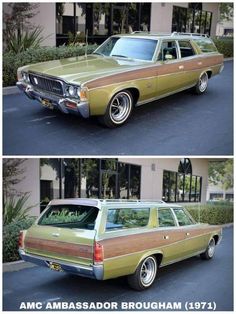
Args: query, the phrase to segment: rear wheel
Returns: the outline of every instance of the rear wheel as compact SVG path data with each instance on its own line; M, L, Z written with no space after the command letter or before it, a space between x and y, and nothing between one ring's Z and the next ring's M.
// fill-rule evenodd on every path
M133 107L133 99L132 95L127 89L116 94L111 100L104 115L99 117L99 121L104 125L110 128L114 128L123 124L127 121L131 114Z
M215 251L215 246L216 246L214 238L213 237L210 241L206 250L204 253L200 254L201 258L205 260L209 260L209 259L213 258Z
M137 268L134 274L128 276L128 282L131 287L136 290L140 291L148 288L152 285L154 280L155 280L157 272L157 262L155 257L153 256L149 256L142 261Z
M204 73L202 73L196 86L195 87L195 93L201 95L199 94L203 94L207 89L208 85L208 75L205 71Z

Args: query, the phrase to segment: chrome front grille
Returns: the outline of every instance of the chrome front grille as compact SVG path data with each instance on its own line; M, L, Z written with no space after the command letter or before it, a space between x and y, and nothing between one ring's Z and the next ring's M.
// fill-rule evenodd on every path
M62 82L46 77L41 76L36 74L30 73L29 74L30 83L35 87L39 89L44 91L51 92L58 95L63 95L63 89Z

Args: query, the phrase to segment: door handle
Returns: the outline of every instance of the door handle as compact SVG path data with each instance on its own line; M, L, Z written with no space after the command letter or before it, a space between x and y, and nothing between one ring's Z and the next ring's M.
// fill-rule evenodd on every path
M202 65L202 62L198 62L198 65Z
M179 68L180 70L184 69L184 65L180 65Z
M186 236L189 236L191 234L188 232L187 231Z
M163 239L169 239L169 237L170 236L167 235L163 236Z

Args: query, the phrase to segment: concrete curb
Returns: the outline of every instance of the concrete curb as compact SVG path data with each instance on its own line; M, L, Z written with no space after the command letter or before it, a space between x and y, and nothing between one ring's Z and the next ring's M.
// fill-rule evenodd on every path
M3 263L3 272L8 272L19 271L23 269L28 268L36 267L38 265L31 264L33 263L26 262L22 260L18 261L6 263Z
M3 87L3 96L11 95L16 94L18 94L22 92L16 87L18 86L10 86L8 87ZM225 57L224 62L231 61L234 59L232 58L226 58Z
M18 94L22 92L18 89L18 87L16 86L10 86L8 87L3 87L3 96L15 94Z
M26 262L22 260L18 261L5 263L3 263L3 272L8 272L19 271L25 269L34 267L38 267L38 266L29 262ZM233 226L235 224L231 223L227 223L229 224L219 225L223 228L229 228Z

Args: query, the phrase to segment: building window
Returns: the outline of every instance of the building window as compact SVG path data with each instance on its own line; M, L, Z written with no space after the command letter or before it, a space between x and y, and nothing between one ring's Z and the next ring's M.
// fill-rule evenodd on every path
M86 30L88 33L88 40L89 42L101 44L107 37L113 34L128 33L135 31L149 31L150 29L151 3L137 3L131 2L133 3L56 3L56 42L58 46L74 41L85 42Z
M177 32L185 32L198 33L202 33L210 35L212 18L212 12L203 11L202 8L202 4L200 3L189 3L189 8L185 8L177 6L173 6L172 25L172 32L176 31Z
M40 182L41 191L40 191L42 210L43 210L50 200L56 198L107 198L140 199L141 166L118 162L118 159L106 159L86 158L82 159L76 158L66 158L64 159L41 159L41 165L40 169L41 173Z
M181 160L179 164L178 172L164 170L163 175L163 200L167 202L201 202L201 194L202 178L199 176L192 175L192 167L190 159L186 158Z

